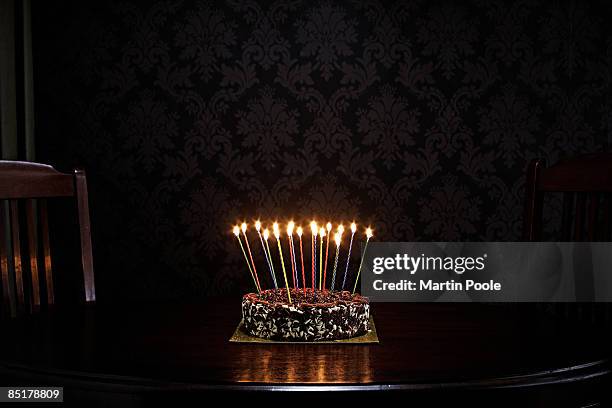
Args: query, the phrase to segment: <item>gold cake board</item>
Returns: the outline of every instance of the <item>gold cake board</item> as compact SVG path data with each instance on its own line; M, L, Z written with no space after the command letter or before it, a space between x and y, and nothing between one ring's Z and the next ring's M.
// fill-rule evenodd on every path
M370 314L369 321L370 330L365 334L360 336L347 339L309 342L291 341L280 341L260 338L249 335L243 329L243 320L241 320L238 326L229 340L230 342L241 343L259 343L282 344L370 344L379 343L376 329L373 318Z

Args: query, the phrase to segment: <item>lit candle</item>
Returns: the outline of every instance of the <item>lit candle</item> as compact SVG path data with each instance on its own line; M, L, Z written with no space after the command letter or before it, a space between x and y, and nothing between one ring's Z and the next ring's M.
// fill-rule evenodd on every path
M274 264L272 260L271 253L268 242L269 236L269 231L266 227L263 232L263 236L265 244L265 251L267 251L267 256L269 259L272 275L274 285L277 290L278 288L277 281L275 275L275 273Z
M252 265L253 271L253 273L255 277L259 291L261 291L261 287L259 282L257 273L255 265L250 248L247 235L246 234L247 228L247 224L243 222L241 225L241 229L244 237L247 250Z
M331 291L333 292L335 285L337 266L338 265L339 251L341 241L341 237L342 233L340 232L340 228L338 228L338 232L334 235L334 240L336 244L336 251L333 270L331 287Z
M277 288L277 285L273 270L272 268L271 261L268 256L261 232L261 223L258 219L255 223L255 228L259 237L267 264L269 268L270 272L275 288Z
M326 225L327 241L326 245L325 260L323 278L323 288L325 291L326 283L326 273L328 261L329 244L332 226L332 225L329 221Z
M237 238L244 256L245 261L247 264L249 270L252 277L258 293L260 293L260 290L255 279L252 269L245 251L240 238L240 227L238 226L234 226L233 229L233 233Z
M316 274L315 270L316 262L316 239L318 231L318 229L316 221L312 221L310 224L312 237L312 248L311 252L312 256L312 288L313 292L314 292L316 285Z
M294 261L295 253L293 248L293 244L292 237L294 226L295 225L293 221L290 221L287 226L287 233L290 250L290 259L292 272L292 276L293 286L295 290L297 286L296 283L297 277L296 266Z
M324 238L326 234L325 230L322 226L319 230L320 245L320 249L319 270L319 290L322 290L323 272L323 238Z
M305 294L306 292L306 288L305 273L304 262L303 253L302 238L303 230L301 226L300 225L297 229L297 233L299 237L300 251L300 255L302 271L302 276L303 290Z
M371 228L367 228L366 231L366 242L364 248L364 249L359 267L357 274L353 291L353 295L355 293L357 284L359 279L361 269L364 261L368 243L370 239L373 235Z
M291 298L286 271L283 258L282 249L280 241L280 232L279 227L277 222L276 221L273 225L273 232L277 242L281 264L286 285L287 294L289 303L291 303Z
M344 290L346 282L347 274L350 261L352 246L354 236L357 227L355 222L354 222L350 224L351 232L351 236L348 253L345 271L343 279L342 288L342 290Z

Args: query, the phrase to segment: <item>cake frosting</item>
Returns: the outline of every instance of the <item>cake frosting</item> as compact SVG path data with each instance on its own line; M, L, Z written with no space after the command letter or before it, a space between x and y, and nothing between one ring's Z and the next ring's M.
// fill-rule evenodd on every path
M291 303L288 302L287 289L267 289L259 293L250 293L243 296L242 307L244 330L250 335L267 339L287 341L324 341L345 339L362 335L367 333L369 329L369 315L370 309L368 299L358 294L352 294L347 291L323 291L308 289L305 292L301 289L290 289Z

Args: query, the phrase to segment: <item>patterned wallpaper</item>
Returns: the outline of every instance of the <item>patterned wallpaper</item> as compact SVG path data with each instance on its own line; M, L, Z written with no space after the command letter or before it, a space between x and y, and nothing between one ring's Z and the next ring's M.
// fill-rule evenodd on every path
M612 34L605 2L476 0L468 2L410 1L284 1L266 2L229 0L222 2L197 1L119 2L93 5L38 2L33 9L38 157L63 169L82 164L89 174L96 266L101 298L158 298L196 297L247 290L251 281L229 227L244 217L311 219L356 219L373 224L379 240L516 240L520 238L525 167L531 158L544 157L553 163L563 156L606 149L612 133Z

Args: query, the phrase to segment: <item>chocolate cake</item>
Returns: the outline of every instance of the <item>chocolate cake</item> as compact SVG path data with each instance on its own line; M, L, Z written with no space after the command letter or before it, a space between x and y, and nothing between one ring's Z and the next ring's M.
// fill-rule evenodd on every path
M352 294L347 291L327 291L294 289L290 290L292 303L288 302L286 289L270 289L262 291L260 294L250 293L243 296L242 311L245 331L250 335L262 338L285 341L300 341L304 342L346 339L366 334L369 329L369 304L368 299L358 294Z

